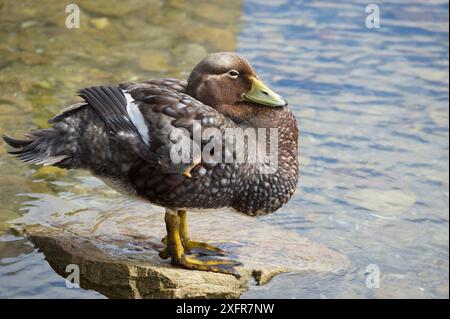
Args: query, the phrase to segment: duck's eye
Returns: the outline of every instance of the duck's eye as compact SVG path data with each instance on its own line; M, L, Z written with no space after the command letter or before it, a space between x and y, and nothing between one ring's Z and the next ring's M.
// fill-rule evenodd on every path
M235 79L239 76L239 72L235 70L231 70L226 73L228 77L233 78L231 79Z

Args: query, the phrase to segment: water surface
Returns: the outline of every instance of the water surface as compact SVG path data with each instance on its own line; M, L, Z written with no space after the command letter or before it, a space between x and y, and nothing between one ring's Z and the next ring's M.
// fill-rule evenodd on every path
M298 232L302 235L342 252L350 258L353 269L344 275L285 274L277 277L268 285L251 289L244 297L321 298L449 298L449 144L448 140L449 90L448 1L380 1L381 26L378 30L365 27L367 1L347 1L339 4L329 1L244 1L195 2L176 1L118 2L95 6L79 1L82 10L81 29L69 30L64 27L65 9L58 1L41 1L38 7L34 1L0 1L0 133L8 132L16 136L27 129L46 127L46 119L76 99L72 92L84 86L166 76L186 77L194 64L209 51L236 50L249 58L262 78L286 98L297 117L300 130L301 177L298 189L291 201L278 212L260 219ZM56 200L53 205L33 199L33 195L43 193L79 201L108 200L112 208L122 206L125 199L85 172L56 170L25 166L7 157L5 144L0 144L0 273L0 297L103 297L96 292L66 288L62 279L52 271L40 253L25 239L9 232L9 221L28 213L60 209ZM367 265L376 265L380 271L380 287L372 290L365 285Z

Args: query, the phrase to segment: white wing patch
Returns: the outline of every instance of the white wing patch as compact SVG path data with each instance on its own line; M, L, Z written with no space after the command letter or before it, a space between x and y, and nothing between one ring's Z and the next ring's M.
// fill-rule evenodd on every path
M142 138L145 143L145 144L149 145L149 129L142 114L136 104L131 95L127 93L128 92L122 90L123 93L126 99L127 105L127 112L132 122L137 129Z

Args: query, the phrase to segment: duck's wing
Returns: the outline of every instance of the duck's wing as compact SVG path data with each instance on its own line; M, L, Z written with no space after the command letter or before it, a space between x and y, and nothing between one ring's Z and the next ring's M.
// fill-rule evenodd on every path
M183 173L195 163L199 163L199 151L211 138L202 134L205 130L213 128L222 133L228 128L236 128L237 126L234 122L212 108L183 93L184 89L183 82L164 79L160 80L125 84L118 87L92 87L81 90L79 94L104 122L112 135L120 140L134 151L143 159L160 167L164 173Z
M239 128L237 124L213 108L204 104L184 93L185 88L174 90L174 86L180 88L180 83L174 83L170 86L150 81L142 83L135 83L126 87L126 93L131 95L149 128L149 137L151 142L152 154L156 154L158 162L165 173L181 173L194 164L200 162L200 153L205 145L211 142L212 136L216 139L223 138L226 129L233 128ZM174 152L185 151L189 149L188 159L185 154L180 155Z

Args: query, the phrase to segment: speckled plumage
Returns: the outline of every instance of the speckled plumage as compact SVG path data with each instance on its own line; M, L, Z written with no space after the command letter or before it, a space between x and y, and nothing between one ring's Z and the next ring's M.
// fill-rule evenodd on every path
M64 168L87 168L95 175L113 182L118 189L125 193L136 195L155 204L175 209L204 209L231 207L244 214L255 215L271 213L286 203L295 191L298 179L298 132L295 118L287 106L275 107L256 104L240 100L240 94L249 90L250 83L244 74L253 75L254 71L249 64L238 55L234 55L223 64L220 56L209 58L216 62L212 67L208 64L195 68L188 82L174 79L162 79L136 83L128 83L115 87L101 87L81 90L80 95L86 100L67 109L52 119L53 128L29 132L27 140L4 139L19 150L14 153L22 160L29 163L53 165ZM278 170L273 174L260 174L253 163L209 164L203 161L192 169L190 178L180 173L187 167L174 165L170 159L169 151L174 142L169 135L178 128L186 128L193 135L193 121L201 121L203 131L210 127L218 128L222 133L227 128L278 128ZM143 116L149 129L149 144L144 143L141 135L127 116L125 99L120 96L121 89L131 95ZM219 80L213 81L222 71L226 72L230 68L239 68L241 79L235 81L236 89L225 87ZM203 72L208 72L205 67L210 67L211 78L205 80Z

